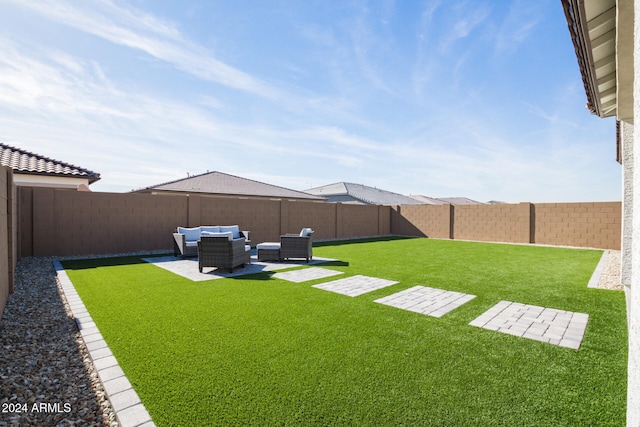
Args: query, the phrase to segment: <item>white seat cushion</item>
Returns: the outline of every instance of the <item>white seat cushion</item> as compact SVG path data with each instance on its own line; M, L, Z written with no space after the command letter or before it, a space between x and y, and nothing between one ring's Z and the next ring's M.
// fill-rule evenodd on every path
M265 242L257 245L256 248L259 250L278 250L281 248L281 244L278 242Z
M310 228L303 228L300 233L301 238L302 237L306 237L310 236L313 232L314 231Z
M177 232L184 235L185 237L185 241L195 241L199 240L200 236L200 227L189 228L183 227L177 227Z
M220 232L232 232L233 234L233 239L241 238L240 233L239 227L238 225L234 225L232 226L220 226Z
M220 227L221 226L200 226L201 232L221 232Z
M213 232L203 231L200 236L207 237L226 237L230 240L234 239L233 238L233 234L231 231L225 232Z

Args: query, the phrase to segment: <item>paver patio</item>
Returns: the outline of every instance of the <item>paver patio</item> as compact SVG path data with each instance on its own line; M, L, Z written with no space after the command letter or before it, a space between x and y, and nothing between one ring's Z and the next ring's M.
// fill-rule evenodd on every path
M395 284L399 282L384 279L359 275L315 285L313 287L341 294L353 297L357 296Z
M203 281L224 278L235 277L243 275L272 271L290 268L303 265L311 265L335 260L327 258L314 257L308 264L305 260L294 260L283 262L266 262L258 261L256 255L252 254L251 259L251 263L242 268L237 268L231 273L208 268L204 270L201 274L198 269L198 258L186 258L171 256L142 258L143 260L193 281Z
M579 313L506 301L502 301L468 324L470 325L522 337L545 342L563 347L579 349L587 326L589 315L584 313Z
M382 304L439 318L456 308L475 298L475 295L466 294L458 292L450 291L428 287L418 285L400 292L379 299L374 301Z
M319 267L309 267L311 268L275 273L271 276L274 278L283 279L291 282L298 283L339 275L344 273L339 271L327 269Z

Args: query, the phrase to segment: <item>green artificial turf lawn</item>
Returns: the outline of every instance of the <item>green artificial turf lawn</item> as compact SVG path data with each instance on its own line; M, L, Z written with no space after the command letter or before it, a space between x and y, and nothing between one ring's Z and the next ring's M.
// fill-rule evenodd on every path
M587 283L600 257L601 251L466 242L415 238L315 245L314 255L339 260L322 266L346 273L340 276L295 284L263 274L195 283L135 258L106 259L63 262L67 272L110 347L157 425L363 425L530 426L625 425L627 333L623 292L586 288ZM590 314L582 347L578 351L474 327L467 324L501 300L506 300ZM439 319L379 304L373 300L417 285L421 285L476 295L474 299ZM396 285L353 298L318 289L311 285L359 274L398 281Z

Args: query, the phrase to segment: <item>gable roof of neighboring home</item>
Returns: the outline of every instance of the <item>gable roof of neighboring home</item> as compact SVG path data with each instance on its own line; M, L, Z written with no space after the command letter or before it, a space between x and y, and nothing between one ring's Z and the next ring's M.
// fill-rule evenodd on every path
M1 143L0 144L0 165L12 168L15 174L28 175L35 175L68 178L80 178L84 179L90 184L100 179L100 174L93 171L39 155Z
M438 198L435 198L422 195L411 195L411 197L419 201L424 204L439 205L447 204L448 202Z
M306 190L305 192L319 196L325 197L330 202L355 203L363 204L384 205L396 205L423 204L420 201L404 195L360 184L344 182L340 182Z
M484 203L477 201L464 197L435 198L421 195L411 195L411 197L423 203L428 204L437 205L448 204L457 205L480 204Z
M188 177L133 191L136 192L198 193L222 196L237 196L286 199L298 199L322 201L323 198L314 196L310 194L228 174L220 172L214 171Z
M454 205L460 205L479 204L483 204L485 203L481 202L464 197L451 197L447 198L439 198L439 200L441 200L447 203Z

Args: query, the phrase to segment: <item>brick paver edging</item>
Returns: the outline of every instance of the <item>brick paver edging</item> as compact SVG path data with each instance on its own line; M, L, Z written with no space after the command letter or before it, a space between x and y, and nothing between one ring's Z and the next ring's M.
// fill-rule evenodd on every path
M135 427L139 426L150 427L155 425L147 411L116 360L91 317L64 269L59 261L52 261L65 297L81 334L105 391L106 396L110 401L119 424L124 427Z
M605 250L602 255L587 285L588 288L598 288L601 276L605 266L607 258L610 252L609 250Z

